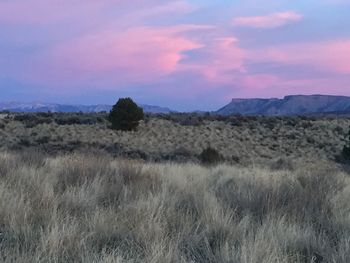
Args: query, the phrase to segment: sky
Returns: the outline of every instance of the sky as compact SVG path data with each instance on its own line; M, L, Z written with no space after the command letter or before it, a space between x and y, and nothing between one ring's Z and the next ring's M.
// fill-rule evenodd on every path
M278 97L294 94L315 94L350 95L350 0L194 0L0 0L0 101L39 101L72 104L114 104L119 97L131 97L139 103L164 106L177 110L215 110L230 102L231 98Z

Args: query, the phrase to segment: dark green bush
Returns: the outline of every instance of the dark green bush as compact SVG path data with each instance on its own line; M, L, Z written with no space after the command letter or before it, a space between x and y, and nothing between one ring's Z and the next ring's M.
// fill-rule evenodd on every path
M54 118L55 122L59 125L75 125L73 124L82 125L93 125L105 122L107 116L101 113L83 113L85 114L77 113L57 113Z
M349 130L347 138L347 142L345 146L343 148L342 154L345 159L349 161L350 161L350 130Z
M274 170L288 170L293 171L295 167L295 166L292 160L291 159L283 158L282 157L280 158L271 164L271 169Z
M44 136L39 138L35 141L39 144L46 144L50 142L50 137L48 136Z
M142 108L138 107L136 103L130 98L121 98L113 107L109 115L108 119L112 124L112 128L118 130L128 131L135 130L139 123L139 121L144 119L144 113Z
M31 143L28 139L24 138L21 138L18 144L21 146L28 147L32 144Z
M203 150L201 154L200 153L199 158L202 164L207 165L215 165L223 161L223 156L215 149L211 147L207 147L207 148Z
M25 126L27 128L32 128L40 124L49 124L53 122L52 118L49 116L45 116L41 115L44 113L38 114L40 113L22 113L24 114L19 114L15 115L13 119L16 121L22 122Z

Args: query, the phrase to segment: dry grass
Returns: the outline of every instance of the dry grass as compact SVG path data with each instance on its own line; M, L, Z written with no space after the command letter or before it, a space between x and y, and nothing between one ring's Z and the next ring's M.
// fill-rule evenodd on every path
M0 262L197 262L258 263L311 262L311 256L315 253L322 255L326 262L343 263L350 262L350 177L333 163L323 162L297 166L295 170L271 170L259 167L241 168L225 165L214 168L206 168L191 164L184 165L143 163L129 160L116 160L107 156L81 155L76 154L54 157L49 157L33 152L29 155L1 152L0 157Z
M189 160L195 162L198 156L209 144L223 155L228 162L249 165L253 163L265 163L271 160L275 161L281 157L288 160L316 158L323 160L332 159L341 152L350 124L350 119L346 118L331 119L323 118L300 118L296 117L284 118L236 118L228 121L206 120L194 123L195 125L182 125L178 122L157 117L151 117L141 124L136 132L116 132L108 128L108 123L102 121L104 117L84 115L73 117L62 115L58 121L74 119L74 121L85 123L93 122L93 124L83 124L59 125L51 119L38 116L33 116L26 121L15 121L12 114L8 120L0 120L0 144L2 149L8 149L39 148L49 153L68 152L79 150L83 152L90 151L97 151L107 152L114 156L124 156L155 161L160 160ZM31 119L40 118L34 126Z

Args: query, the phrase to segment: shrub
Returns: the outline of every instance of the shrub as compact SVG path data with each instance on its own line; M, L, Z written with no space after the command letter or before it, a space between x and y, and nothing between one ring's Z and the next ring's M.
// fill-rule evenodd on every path
M73 124L82 125L94 125L105 122L106 117L104 114L98 113L83 113L85 114L77 113L57 113L54 118L55 122L59 125L75 125Z
M48 124L52 123L53 120L52 119L49 115L45 116L44 117L43 113L39 114L33 113L26 113L22 114L19 114L14 116L14 121L18 121L23 123L24 124L26 128L32 128L40 124Z
M271 169L274 170L288 170L293 171L294 169L294 164L292 160L290 159L283 158L281 157L276 161L271 164Z
M22 146L28 147L32 144L31 143L28 139L24 138L22 138L20 139L18 144Z
M344 134L344 131L342 127L340 126L336 126L333 130L334 132L339 134L340 135Z
M173 117L174 119L172 120L183 126L199 126L203 124L204 117L199 114L195 113L181 113L179 114L174 114Z
M202 152L199 156L200 161L205 165L215 165L222 161L223 161L223 157L216 149L212 148L210 146L208 147L202 151Z
M118 100L118 101L113 107L109 115L109 120L112 124L112 128L118 130L128 131L135 130L139 123L139 121L144 119L144 116L143 109L137 106L137 104L130 98L122 98Z
M347 142L345 146L344 145L342 153L343 157L347 160L350 160L350 131L349 129L348 135Z
M46 144L50 142L50 137L48 136L43 136L39 138L35 141L39 144Z

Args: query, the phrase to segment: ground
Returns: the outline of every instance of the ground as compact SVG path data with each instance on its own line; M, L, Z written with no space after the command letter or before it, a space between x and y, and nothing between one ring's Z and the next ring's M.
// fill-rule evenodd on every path
M317 256L325 262L344 263L350 262L350 185L349 168L335 156L340 154L350 122L345 118L247 118L237 117L229 119L180 119L162 116L147 118L134 133L111 131L102 115L82 115L78 117L69 115L6 115L1 119L0 182L0 262L7 262L155 262L278 263L311 262L312 257ZM196 157L208 143L224 155L225 161L217 166L201 166Z

